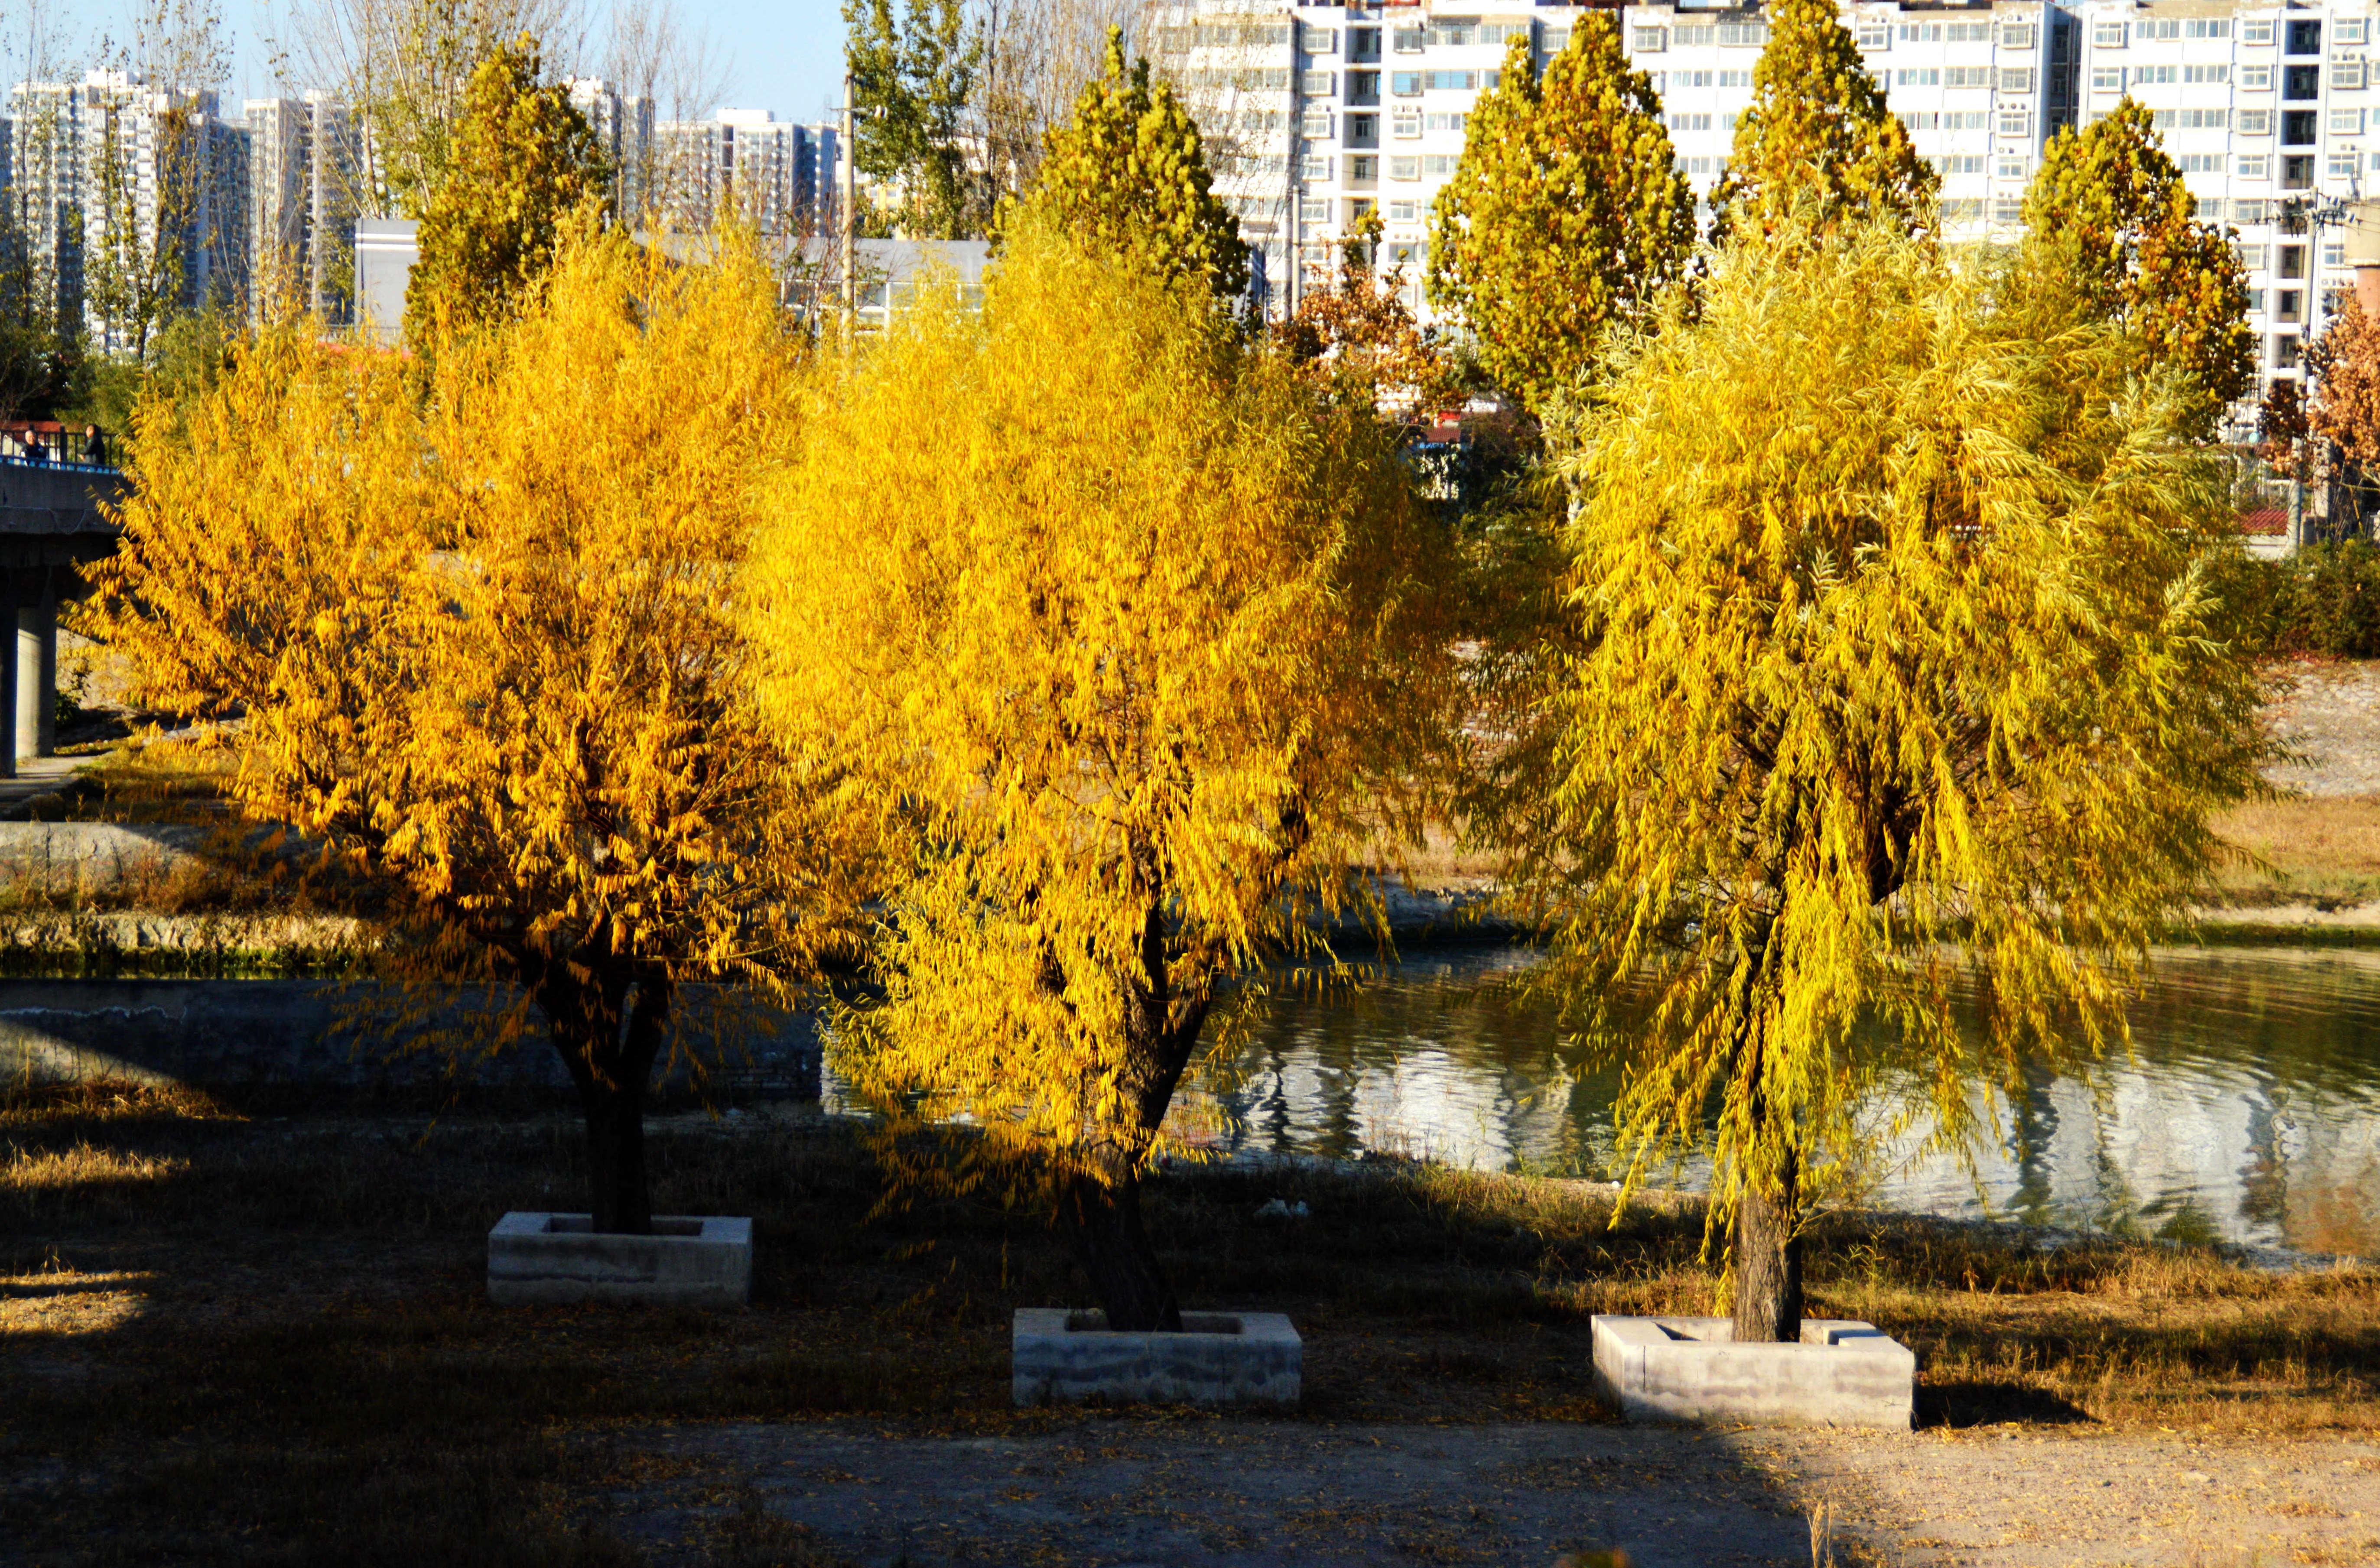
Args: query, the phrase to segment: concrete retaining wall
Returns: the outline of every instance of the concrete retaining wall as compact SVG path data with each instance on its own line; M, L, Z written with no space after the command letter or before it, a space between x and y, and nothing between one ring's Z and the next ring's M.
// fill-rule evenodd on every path
M454 1004L408 1036L392 1041L382 1023L396 1007L394 996L376 988L326 980L0 980L0 1080L13 1085L118 1079L216 1088L330 1087L371 1091L449 1085L563 1091L571 1087L563 1064L538 1026L500 1054L490 1056L477 1047L494 1034L491 1021L509 998L495 992L458 993ZM727 1092L812 1099L819 1093L820 1039L814 1016L795 1014L722 1049L720 1031L706 1015L716 998L697 989L686 997L680 1022L684 1044L714 1063L710 1082ZM694 1076L681 1061L661 1083L663 1089L692 1088Z

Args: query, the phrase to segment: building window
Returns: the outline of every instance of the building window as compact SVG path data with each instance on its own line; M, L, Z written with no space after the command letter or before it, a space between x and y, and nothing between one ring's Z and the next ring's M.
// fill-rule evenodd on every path
M2028 174L2028 160L2021 155L2003 155L1998 160L1998 176L2004 179L2023 179Z
M1633 52L1643 54L1664 53L1668 45L1668 32L1662 28L1636 28L1632 30L1631 45Z
M1971 21L1967 22L1953 22L1947 25L1944 36L1948 43L1989 43L1992 35L1989 22Z
M2260 313L2264 310L2265 291L2260 288L2251 288L2246 291L2247 303L2246 310L2252 313Z
M2364 60L2359 57L2332 61L2330 84L2333 90L2354 91L2363 89L2366 81L2366 68Z
M1412 200L1390 201L1388 204L1389 218L1391 223L1403 224L1415 224L1420 221L1420 203Z
M1998 225L2011 226L2021 224L2022 220L2022 201L2021 198L1998 198L1993 201L1993 222Z
M1348 30L1348 59L1353 62L1366 63L1378 61L1380 57L1380 30L1376 28L1352 28Z
M1417 71L1399 71L1391 74L1391 91L1393 95L1402 97L1419 96L1423 91L1422 81L1424 74Z
M1377 104L1379 100L1379 72L1375 69L1346 72L1347 102L1352 104L1362 105Z
M2243 19L2240 25L2240 40L2242 43L2252 45L2271 45L2274 42L2274 22L2270 19Z
M1308 197L1299 200L1299 214L1302 224L1323 224L1329 221L1330 203L1328 198Z
M1425 124L1427 130L1433 132L1450 131L1459 133L1463 131L1467 118L1466 114L1455 112L1451 113L1432 113L1426 115Z
M1901 23L1898 30L1900 40L1904 43L1923 43L1940 42L1942 35L1940 23Z
M1430 43L1440 45L1458 47L1473 45L1477 41L1477 24L1475 18L1441 18L1429 25Z
M2273 338L2273 367L2277 370L2296 370L2299 365L2299 339L2293 334L2282 334Z
M1402 139L1417 138L1422 135L1423 126L1421 111L1412 108L1399 108L1392 111L1391 123L1391 135Z
M1862 24L1856 29L1855 44L1861 51L1868 53L1881 52L1888 49L1890 38L1890 27L1881 24Z
M2268 202L2260 199L2241 199L2233 201L2233 221L2240 225L2258 226L2267 222ZM2263 266L2265 251L2262 246L2241 247L2243 265L2252 270Z
M2003 67L1998 71L1998 91L2003 93L2031 95L2034 90L2034 70L2031 67ZM1975 85L1985 85L1980 81Z
M2317 140L2317 112L2313 110L2293 110L2282 112L2281 140L2283 146L2311 146Z
M1935 157L1932 161L1938 173L1947 177L1984 174L1985 159L1980 154L1951 154Z
M1712 115L1708 113L1673 113L1669 115L1669 128L1674 131L1709 131L1712 128Z
M2183 67L2183 81L2187 84L2220 84L2228 81L2229 68L2228 65L2190 65Z
M2241 179L2263 180L2269 177L2269 158L2265 155L2240 156L2236 163L2236 176Z
M2036 47L2036 33L2034 28L2030 24L2009 25L2002 29L1999 43L2001 48L2013 51L2029 51Z
M2306 19L2289 20L2287 25L2285 53L2293 55L2319 55L2322 52L2322 24L2319 20Z
M2262 245L2243 245L2238 249L2243 271L2253 272L2265 270L2268 263L2268 247Z
M2092 43L2095 49L2123 49L2126 43L2126 25L2120 21L2101 21L2094 24Z
M2032 133L2032 116L2029 109L2008 109L2000 112L1998 119L1998 135L2005 137L2029 137Z
M2314 158L2311 153L2285 155L2282 160L2280 188L2290 190L2311 189L2313 183Z
M2271 111L2242 109L2238 115L2237 129L2242 136L2263 136L2271 134Z
M1755 85L1755 72L1748 69L1721 69L1718 74L1718 84L1721 89L1735 88L1749 89Z
M2323 250L2323 264L2326 266L2344 266L2346 261L2344 241L2333 241L2325 243Z
M1761 47L1767 43L1768 32L1767 25L1761 22L1722 23L1718 25L1718 44L1729 47Z
M1336 73L1329 71L1305 71L1299 75L1299 91L1305 96L1326 98L1336 96Z
M1992 86L1992 70L1986 67L1953 67L1945 68L1943 85L1949 88L1988 88Z
M1702 47L1714 46L1717 42L1717 31L1715 24L1681 24L1672 27L1672 43L1679 48Z
M1425 73L1425 88L1428 91L1469 91L1479 88L1481 73L1475 71L1440 70ZM1491 78L1488 85L1493 86L1493 73L1488 73Z
M1904 88L1915 86L1939 86L1940 77L1939 68L1904 68L1898 72L1898 85Z
M1391 182L1412 182L1420 179L1420 159L1416 156L1392 156L1388 160L1389 173L1388 176Z
M2187 20L2184 25L2184 36L2192 39L2227 39L2231 36L2232 25L2230 19L2198 18Z
M1378 115L1371 114L1349 114L1345 118L1345 143L1348 147L1361 149L1377 148L1378 141Z
M1982 203L1979 199L1945 200L1941 204L1941 213L1945 222L1949 224L1973 223L1981 220Z
M2351 150L2341 152L2333 152L2328 155L2325 173L2327 177L2335 179L2350 179L2357 174L2360 154Z
M2173 155L2173 160L2179 169L2185 174L2223 174L2226 162L2221 155L2209 153L2182 153Z
M1328 182L1332 176L1332 160L1326 155L1309 154L1301 159L1301 178L1312 181Z
M2273 318L2278 322L2296 322L2301 320L2301 291L2293 289L2281 289L2274 292Z
M2199 221L2213 224L2220 224L2224 218L2225 201L2221 198L2200 198L2195 200L2195 215Z
M2135 22L2135 35L2139 40L2162 42L2177 40L2181 36L2180 19L2157 19L2144 18Z
M1668 80L1680 90L1707 89L1712 85L1713 74L1711 70L1683 70L1668 74Z
M2249 66L2244 64L2239 70L2238 84L2242 91L2269 91L2271 87L2271 67L2263 65Z
M2091 89L2096 92L2120 92L2124 86L2124 68L2120 67L2094 67L2092 73Z
M2302 280L2306 275L2306 248L2301 245L2283 245L2278 248L2277 275L2286 280Z
M2309 65L2293 65L2284 67L2282 94L2286 101L2303 102L2317 100L2320 95L2320 67Z
M1572 30L1548 26L1543 31L1540 47L1543 54L1549 58L1566 51L1571 40Z
M1372 182L1378 178L1378 158L1370 155L1350 155L1343 160L1344 180L1351 184Z
M1423 52L1426 44L1426 30L1421 28L1396 28L1391 32L1391 49L1397 54L1417 54Z
M1301 23L1299 29L1299 49L1308 55L1334 55L1337 52L1337 34L1334 29Z
M2221 128L2226 125L2229 111L2222 109L2152 110L2154 127L2158 130L2180 129L2204 129Z
M1303 137L1315 140L1328 140L1332 137L1333 112L1327 107L1310 106L1302 111L1298 133Z
M1424 157L1424 172L1426 177L1434 178L1451 177L1455 174L1460 159L1457 155L1432 154Z

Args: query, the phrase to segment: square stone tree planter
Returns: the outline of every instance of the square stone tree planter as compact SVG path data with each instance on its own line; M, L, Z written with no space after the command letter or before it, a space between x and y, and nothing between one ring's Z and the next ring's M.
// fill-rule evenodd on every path
M650 1235L595 1233L589 1214L517 1211L505 1214L488 1234L488 1295L498 1306L599 1301L707 1307L742 1307L748 1302L752 1252L752 1222L747 1218L655 1216Z
M1017 1405L1087 1403L1167 1403L1206 1405L1294 1405L1302 1395L1302 1342L1284 1314L1248 1311L1184 1312L1181 1333L1107 1331L1103 1312L1025 1307L1014 1314L1013 1331L1013 1395Z
M1729 1318L1597 1316L1592 1319L1595 1386L1629 1421L1911 1429L1913 1424L1914 1353L1864 1321L1804 1319L1800 1343L1734 1343Z

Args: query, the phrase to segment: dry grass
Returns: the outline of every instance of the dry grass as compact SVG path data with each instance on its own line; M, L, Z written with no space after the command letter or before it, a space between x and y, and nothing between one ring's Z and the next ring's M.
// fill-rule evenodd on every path
M2223 886L2233 901L2252 905L2305 899L2325 905L2369 903L2380 899L2380 797L2318 797L2284 799L2239 807L2219 819L2216 828L2224 839L2267 863L2269 871L2241 865L2227 874Z
M635 1479L633 1449L613 1436L650 1421L862 1417L916 1430L1029 1428L1053 1418L1008 1406L1005 1334L1014 1307L1080 1298L1080 1284L1043 1225L982 1204L935 1204L868 1222L877 1177L845 1130L824 1123L670 1130L653 1139L657 1200L664 1211L752 1213L762 1242L754 1310L726 1316L580 1308L498 1313L480 1298L483 1231L504 1209L567 1203L578 1184L577 1130L565 1119L267 1117L189 1095L83 1088L0 1101L0 1510L25 1520L27 1549L46 1562L619 1563L635 1555L603 1530L602 1495ZM1307 1420L1605 1419L1586 1393L1591 1312L1706 1310L1718 1293L1691 1207L1647 1207L1613 1229L1605 1195L1584 1185L1390 1165L1350 1170L1189 1171L1157 1185L1151 1221L1192 1303L1285 1307L1309 1339ZM2380 1432L2380 1280L2368 1270L2270 1277L2204 1253L2114 1242L2046 1253L2003 1234L1910 1221L1840 1219L1813 1253L1813 1311L1876 1319L1920 1350L1922 1419L2275 1433ZM728 1510L707 1553L720 1562L827 1562L815 1546ZM1266 1224L1251 1216L1270 1197L1306 1201L1312 1220Z

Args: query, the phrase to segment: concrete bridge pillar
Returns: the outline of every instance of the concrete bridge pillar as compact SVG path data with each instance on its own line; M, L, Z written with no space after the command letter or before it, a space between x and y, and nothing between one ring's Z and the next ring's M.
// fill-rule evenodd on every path
M37 598L18 607L15 617L18 676L14 709L17 752L19 757L48 757L55 754L57 672L56 598L46 571Z

